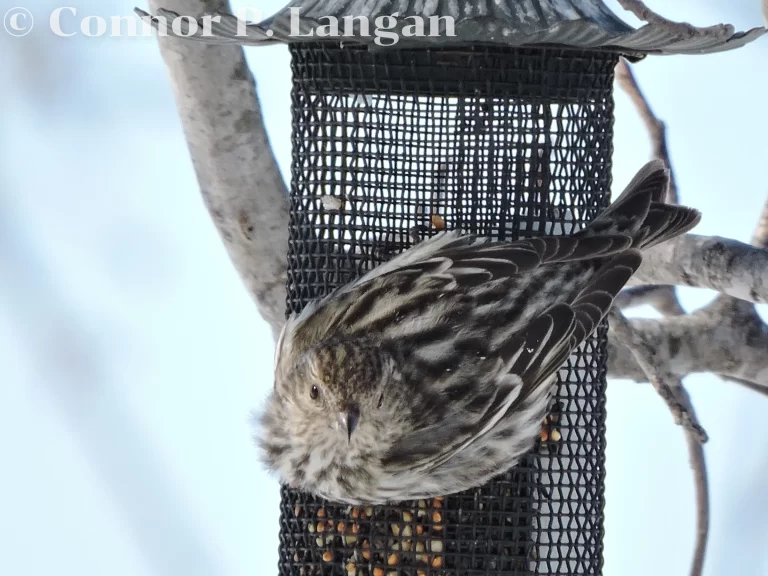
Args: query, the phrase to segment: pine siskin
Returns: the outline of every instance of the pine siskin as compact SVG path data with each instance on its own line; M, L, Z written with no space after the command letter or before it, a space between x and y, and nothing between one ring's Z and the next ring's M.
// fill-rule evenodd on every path
M280 334L275 356L275 383L259 421L258 441L263 462L288 485L331 500L354 504L373 504L448 495L483 484L513 466L532 447L547 409L558 369L606 316L614 298L641 264L640 250L687 232L700 221L699 211L663 203L669 176L660 160L645 164L619 198L583 230L570 236L550 236L507 242L490 241L454 231L439 234L415 246L290 318Z

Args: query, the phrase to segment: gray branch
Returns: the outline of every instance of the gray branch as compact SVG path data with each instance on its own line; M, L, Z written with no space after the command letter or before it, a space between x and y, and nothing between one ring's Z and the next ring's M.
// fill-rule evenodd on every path
M692 372L710 372L764 394L768 394L768 387L760 377L767 360L761 354L759 334L764 337L766 328L752 304L734 296L761 296L756 287L766 285L762 275L768 242L768 200L750 246L735 241L689 235L657 247L647 252L643 266L630 283L642 285L624 289L614 303L620 309L648 303L665 317L684 315L672 284L685 284L717 289L722 292L711 305L695 314L678 321L644 321L637 325L638 333L631 327L612 324L613 328L628 330L642 343L646 343L646 333L653 338L651 360L656 367L664 366L666 375L670 374L665 364L675 359L679 364L670 373L679 379ZM663 122L655 116L629 65L621 59L616 68L616 81L631 98L647 127L655 155L663 159L670 170L671 182L666 201L677 202L677 192L670 163ZM637 359L637 350L629 350L619 339L609 343L609 376L630 378L636 381L646 381L648 370ZM732 360L739 357L741 338L749 338L754 345L741 365L735 366ZM718 341L728 342L730 346L719 346L715 355L710 352ZM635 8L650 12L644 4L635 2ZM670 284L641 284L670 280ZM721 364L732 374L716 369ZM725 327L733 333L722 336ZM682 341L691 343L683 348ZM698 348L704 349L704 353L698 354ZM703 359L712 363L704 366Z
M668 285L642 285L623 289L617 296L614 302L615 306L620 309L626 309L643 305L650 305L661 314L664 316L677 316L685 313L677 298L674 286Z
M710 514L708 479L707 468L702 444L698 441L692 433L686 431L686 440L689 452L689 462L694 478L694 486L696 498L697 522L694 555L690 573L692 576L703 574L709 530Z
M680 285L711 289L721 293L754 303L768 303L768 251L764 249L730 239L687 234L656 246L644 252L642 265L629 284L663 284Z
M646 340L647 333L634 330L626 318L618 308L614 308L609 315L611 330L617 341L632 353L636 363L641 369L645 376L668 406L677 424L683 426L687 433L693 434L700 443L706 442L708 438L706 433L699 423L694 408L691 403L689 396L682 383L682 379L669 372L667 366L665 357L658 354L655 342Z
M768 330L759 317L746 310L731 309L730 313L716 313L709 307L689 315L668 317L660 320L648 319L628 319L631 328L653 349L656 363L662 365L668 373L678 379L694 373L713 373L749 384L751 388L768 392ZM638 382L646 382L647 378L630 350L614 339L609 338L608 357L608 376L612 378L625 378Z
M286 189L269 142L262 117L254 80L240 46L199 44L170 37L159 37L161 52L168 69L184 131L204 202L226 246L231 259L257 304L259 311L275 332L284 322L286 292L285 287L288 232L288 205ZM167 8L183 14L195 15L213 11L229 12L228 2L220 0L149 0L150 11Z

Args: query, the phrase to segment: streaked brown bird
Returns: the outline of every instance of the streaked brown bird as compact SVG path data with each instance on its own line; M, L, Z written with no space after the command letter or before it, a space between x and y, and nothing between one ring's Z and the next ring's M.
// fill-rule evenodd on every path
M606 316L615 297L642 262L641 250L687 232L700 221L698 210L663 203L669 176L660 160L645 164L618 199L584 229L570 236L549 236L506 242L478 238L455 231L441 233L409 249L288 319L276 348L274 387L258 420L257 440L264 464L290 486L331 500L353 504L370 504L442 496L478 486L515 465L532 446L547 410L558 369Z

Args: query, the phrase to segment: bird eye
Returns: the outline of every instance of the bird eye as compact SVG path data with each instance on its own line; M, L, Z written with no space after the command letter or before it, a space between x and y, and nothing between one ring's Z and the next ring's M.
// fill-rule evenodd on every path
M384 398L384 394L381 394L381 395L378 402L378 408L382 408L381 407L383 403Z
M318 398L319 392L318 388L316 385L312 385L310 392L310 397L313 401L314 400Z

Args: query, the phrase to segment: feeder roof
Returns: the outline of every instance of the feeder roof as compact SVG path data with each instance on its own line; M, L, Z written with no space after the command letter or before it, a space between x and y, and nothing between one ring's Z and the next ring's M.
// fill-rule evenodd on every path
M206 28L204 18L198 18L196 31L183 21L180 34L168 28L168 34L205 42L250 45L323 41L365 43L376 49L393 43L376 35L391 24L386 20L378 26L376 18L397 15L399 23L391 32L397 33L397 47L443 47L484 44L515 46L552 46L616 51L638 59L648 54L702 54L734 49L749 43L766 33L767 29L760 27L737 33L730 24L713 27L704 34L687 25L649 23L636 30L621 20L599 0L301 0L293 2L272 16L258 23L247 23L230 14L209 14L221 17ZM162 9L154 17L137 8L136 12L158 26L158 17L165 17L169 23L180 14ZM344 17L367 17L369 24L367 34L356 24L353 29L346 30ZM424 23L425 35L405 36L403 26L412 25L418 20ZM439 29L434 29L429 17L449 17L454 24L453 35L447 33L446 20L439 20ZM337 23L337 29L326 28L332 21ZM332 34L322 36L323 28Z

